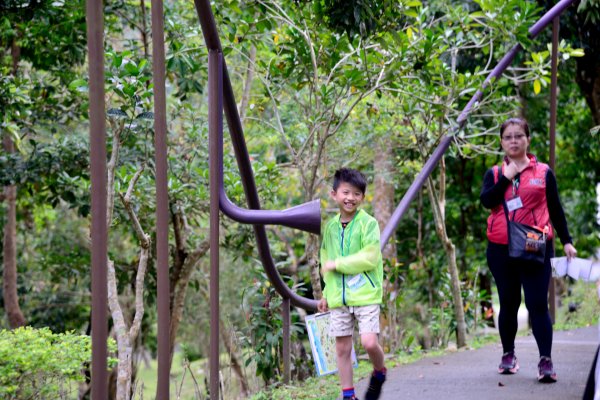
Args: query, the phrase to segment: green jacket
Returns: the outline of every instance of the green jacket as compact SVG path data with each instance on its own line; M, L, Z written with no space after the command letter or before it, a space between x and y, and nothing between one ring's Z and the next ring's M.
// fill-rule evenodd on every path
M380 235L378 223L375 219L363 210L359 210L352 221L343 230L340 221L340 213L327 222L324 229L320 257L322 266L327 260L336 260L336 272L325 272L324 279L325 284L324 295L330 308L335 308L343 306L357 306L377 304L381 304L382 298L383 267L380 246Z

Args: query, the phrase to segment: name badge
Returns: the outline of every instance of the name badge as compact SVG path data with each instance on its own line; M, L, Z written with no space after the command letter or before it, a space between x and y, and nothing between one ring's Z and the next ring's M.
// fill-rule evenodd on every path
M523 207L523 204L519 196L514 198L506 202L507 206L509 212L512 211L519 209Z
M356 290L361 287L366 283L366 280L362 274L358 274L352 277L353 278L348 279L347 283L348 287L352 290Z

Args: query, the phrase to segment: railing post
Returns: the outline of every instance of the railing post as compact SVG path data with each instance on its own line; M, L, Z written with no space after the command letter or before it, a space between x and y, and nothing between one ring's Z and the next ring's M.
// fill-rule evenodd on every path
M163 0L151 0L153 64L154 101L155 154L156 218L157 285L158 347L157 389L156 396L157 400L168 400L170 395L169 387L170 361L170 309L169 250L168 246L169 226L168 181L166 101L165 83L166 69L165 64L164 41Z
M210 292L210 355L209 359L210 371L210 399L215 400L219 399L219 292L219 191L221 175L219 170L222 168L220 150L222 140L223 118L222 83L223 79L222 56L221 52L217 50L210 50L208 68L208 92L209 144L209 166L210 206Z
M291 379L290 360L291 362L290 349L290 299L284 296L282 303L283 336L283 359L284 373L283 380L285 384L289 384Z
M107 342L108 328L107 317L108 313L107 296L107 210L106 139L104 84L103 2L99 0L88 0L86 6L88 51L89 57L89 103L90 137L91 193L91 247L92 317L92 355L91 378L91 400L107 400Z
M555 165L556 121L557 119L557 79L558 57L558 45L560 21L560 17L558 16L553 19L552 42L551 75L550 122L550 130L549 134L550 138L549 165L552 170L556 172ZM556 302L555 279L551 276L549 286L549 310L552 323L554 324L556 316ZM553 248L556 242L553 238Z

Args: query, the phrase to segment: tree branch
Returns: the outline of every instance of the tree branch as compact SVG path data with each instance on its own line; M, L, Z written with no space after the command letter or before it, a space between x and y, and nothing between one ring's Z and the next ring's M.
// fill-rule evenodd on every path
M118 342L127 337L127 329L122 309L118 299L118 294L115 270L113 261L109 259L107 263L108 301L108 303L111 313Z
M120 142L119 141L120 135L124 126L123 122L119 122L117 126L114 127L113 132L114 130L111 155L108 163L107 164L107 227L111 226L114 209L114 183L116 166L119 155ZM117 125L116 121L115 125Z
M239 110L240 121L244 121L249 102L252 83L254 75L254 67L256 56L256 47L252 44L250 51L245 82L244 89L240 105Z
M129 331L129 339L133 342L137 337L139 333L144 312L143 294L144 290L144 281L149 255L149 248L142 247L140 251L140 258L137 270L135 288L135 316Z

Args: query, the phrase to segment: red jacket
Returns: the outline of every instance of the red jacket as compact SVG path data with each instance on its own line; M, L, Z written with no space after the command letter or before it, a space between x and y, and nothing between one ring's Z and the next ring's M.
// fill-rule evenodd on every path
M542 230L546 225L549 228L548 239L553 238L553 232L548 209L546 195L546 175L549 168L548 165L537 161L536 157L531 154L527 154L530 159L530 164L521 172L518 186L514 188L515 185L509 185L504 196L505 201L509 201L514 197L513 192L513 187L516 195L520 197L523 204L522 208L509 212L509 218L513 221L529 225L538 227ZM508 239L506 219L504 209L502 203L492 209L487 221L487 236L489 241L498 244L508 244ZM497 183L499 178L498 170L499 166L494 166L494 182Z

